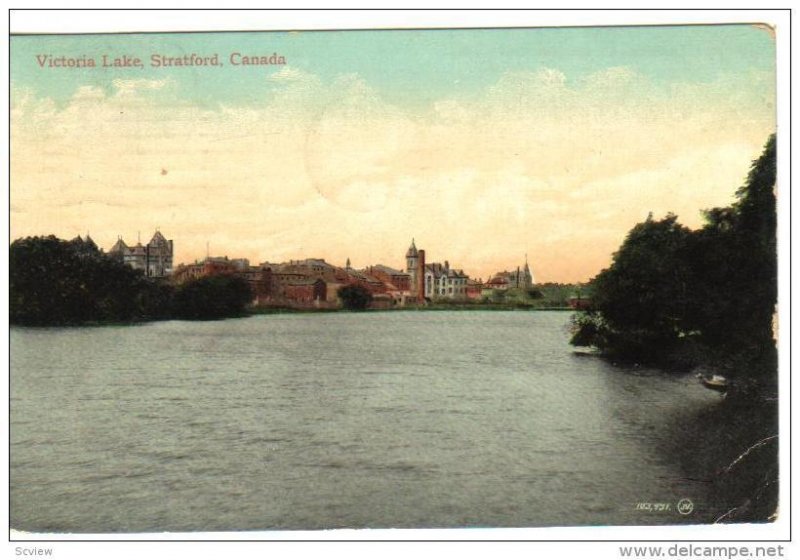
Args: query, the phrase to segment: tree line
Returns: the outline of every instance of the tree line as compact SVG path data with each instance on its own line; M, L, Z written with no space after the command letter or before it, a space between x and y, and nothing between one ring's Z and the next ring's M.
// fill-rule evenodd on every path
M572 345L596 347L606 355L623 360L684 369L701 366L719 370L734 381L739 390L776 388L777 354L773 331L773 321L777 300L776 199L774 189L776 181L776 140L773 134L768 140L760 157L753 162L744 186L736 191L736 200L732 205L704 211L705 225L693 231L678 222L677 216L670 214L659 220L649 217L630 231L608 267L600 272L591 282L592 301L590 310L574 315Z
M79 237L69 242L52 236L16 239L9 248L9 314L11 324L39 326L116 322L129 322L168 319L215 319L241 315L253 296L245 279L229 275L205 277L176 286L157 279L152 279L100 251L94 243Z

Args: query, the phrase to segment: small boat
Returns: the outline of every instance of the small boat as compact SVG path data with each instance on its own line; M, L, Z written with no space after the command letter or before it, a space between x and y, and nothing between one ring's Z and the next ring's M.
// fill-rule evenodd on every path
M700 376L700 382L707 388L721 392L726 392L728 388L728 383L727 379L722 376L714 374L710 376Z

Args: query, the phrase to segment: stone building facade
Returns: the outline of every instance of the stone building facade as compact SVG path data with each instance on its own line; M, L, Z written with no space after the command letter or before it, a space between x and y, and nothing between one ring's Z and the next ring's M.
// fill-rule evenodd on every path
M108 252L109 255L134 269L143 271L147 277L160 278L170 276L173 271L173 263L174 247L173 240L168 240L157 230L147 245L143 245L139 242L133 246L128 246L120 236L117 241Z
M467 292L467 283L468 277L463 271L450 268L449 262L446 260L444 264L438 263L432 263L425 266L424 279L425 297L429 299L462 299L466 298Z

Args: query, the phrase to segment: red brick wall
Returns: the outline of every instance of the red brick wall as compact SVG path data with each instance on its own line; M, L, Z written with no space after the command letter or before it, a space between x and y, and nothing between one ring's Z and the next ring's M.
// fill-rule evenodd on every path
M410 290L410 277L406 275L392 275L382 270L375 268L369 268L369 274L382 282L386 284L390 284L400 291L406 291Z
M420 302L424 301L425 297L425 250L418 250L418 260L416 277L417 283L417 297Z
M301 302L310 302L314 301L314 284L305 284L299 285L289 284L284 287L284 296L288 299Z

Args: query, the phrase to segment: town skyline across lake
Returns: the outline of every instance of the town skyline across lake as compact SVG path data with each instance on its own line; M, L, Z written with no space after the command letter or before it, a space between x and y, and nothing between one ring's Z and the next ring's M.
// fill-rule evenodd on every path
M120 235L106 255L141 272L149 278L163 278L175 284L180 284L203 277L224 274L240 276L248 281L256 305L296 305L337 306L337 291L343 286L354 285L363 288L373 296L375 307L391 307L396 305L417 304L433 301L461 301L480 300L510 289L531 290L535 282L526 254L524 264L497 272L486 278L471 276L462 268L452 265L446 258L443 262L427 261L425 248L417 249L415 237L405 253L405 266L397 268L386 263L374 263L361 268L353 267L349 258L343 267L328 263L325 258L309 257L281 262L263 261L254 266L248 258L208 255L191 263L174 264L174 241L165 237L158 227L150 240L144 246L138 233L136 245L128 245ZM77 235L75 240L93 247L98 247L88 232L86 238Z
M98 239L108 239L108 235L92 234L90 229L85 235L65 236L54 234L64 239L73 239L88 240L104 252L120 256L120 260L146 272L146 276L165 276L169 274L147 272L148 267L145 263L150 257L145 255L163 254L164 258L152 266L169 269L201 263L209 258L263 264L290 263L295 261L318 260L334 264L341 262L343 268L351 266L356 269L365 269L375 265L408 270L408 262L402 257L379 255L372 259L362 259L359 263L347 255L342 259L326 254L314 253L312 257L301 253L267 258L233 250L216 251L214 242L206 241L204 255L180 259L176 257L183 244L180 241L173 246L173 239L167 240L161 232L161 228L156 226L150 236L144 230L137 230L134 243L127 241L134 237L117 234L113 242L98 241ZM469 271L469 278L488 282L494 277L504 272L513 273L515 268L526 269L531 276L531 284L537 283L533 274L534 267L527 251L523 249L517 258L509 258L507 266L493 267L483 262L436 257L436 263L449 265L450 261L459 265L453 268ZM548 278L539 282L549 283L580 284L590 280L569 279L559 282ZM415 246L417 237L411 236L411 246ZM53 233L41 233L40 235L53 235ZM26 237L37 237L36 233ZM434 252L428 251L429 256Z

